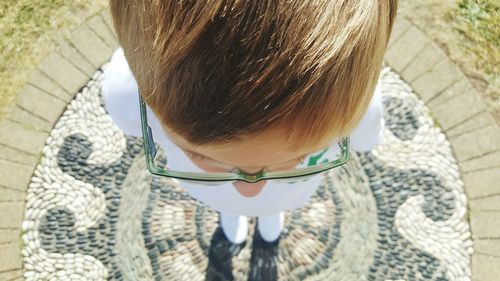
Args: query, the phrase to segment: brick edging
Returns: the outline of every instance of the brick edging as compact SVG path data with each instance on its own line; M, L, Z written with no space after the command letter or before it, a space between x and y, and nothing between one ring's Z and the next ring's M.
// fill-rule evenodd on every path
M46 58L32 74L28 82L16 96L14 101L9 105L6 115L0 122L0 250L2 257L0 264L0 280L23 280L23 266L21 254L22 241L21 236L21 225L23 220L27 188L40 157L47 138L52 128L61 116L67 105L87 82L97 69L107 62L118 45L113 29L109 13L106 9L89 18L81 25L75 29L69 38L59 45L57 49Z
M500 228L496 227L500 219L500 128L481 100L477 92L464 74L433 41L407 19L399 17L396 21L385 58L386 63L397 72L406 81L429 108L431 113L443 131L447 136L460 169L465 191L469 202L469 216L474 247L474 252L472 256L472 280L496 280L495 276L500 274L498 270L500 245Z

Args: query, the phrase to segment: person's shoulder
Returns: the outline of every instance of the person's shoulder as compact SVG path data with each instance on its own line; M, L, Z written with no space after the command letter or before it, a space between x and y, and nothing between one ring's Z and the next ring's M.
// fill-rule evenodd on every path
M107 65L103 72L102 91L103 96L111 97L112 96L120 96L120 98L135 97L138 93L138 89L136 81L130 69L124 54L123 49L119 48L114 53L110 61Z
M101 91L104 107L116 125L127 134L139 136L140 130L140 112L138 104L138 87L135 79L130 69L124 54L123 49L120 48L115 51L110 61L105 68L103 72L102 86Z
M384 127L382 96L382 91L380 81L377 85L368 108L361 121L351 135L351 139L350 144L352 149L356 151L367 151L371 150L377 146L382 136Z

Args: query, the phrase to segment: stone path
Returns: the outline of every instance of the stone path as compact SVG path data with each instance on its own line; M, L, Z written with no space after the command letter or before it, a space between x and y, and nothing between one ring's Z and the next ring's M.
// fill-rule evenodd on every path
M145 184L139 185L127 175L141 172L140 141L121 135L119 151L105 151L106 144L91 138L78 125L68 132L64 117L82 111L85 117L94 116L107 117L94 101L98 97L99 69L106 62L117 45L107 12L91 18L77 30L72 38L46 59L17 98L5 119L0 122L0 228L0 280L34 279L55 272L97 280L102 277L130 280L140 277L173 280L182 272L192 274L192 281L198 277L233 276L236 280L278 276L302 280L305 275L332 276L340 280L376 280L404 278L408 280L495 280L500 272L500 229L496 226L500 218L500 130L463 74L449 60L443 52L420 31L403 18L397 20L385 62L407 82L407 87L394 73L385 71L386 85L384 92L387 118L391 121L381 145L371 153L357 155L346 169L361 169L365 172L360 179L341 169L329 178L308 206L287 215L287 229L278 245L266 245L253 232L243 247L232 247L223 239L214 213L179 190L145 174L138 177ZM418 150L412 144L433 144L438 159L416 157L412 153ZM137 197L129 198L124 191L134 186L141 189ZM342 184L354 186L351 193L336 187ZM442 128L446 138L435 128L428 115ZM76 158L84 173L78 172L69 163L75 163ZM135 218L136 224L125 225L126 218ZM182 221L187 223L180 229L172 227ZM329 224L317 223L321 215ZM143 211L131 208L126 204L142 207ZM469 229L472 234L473 252L470 244ZM413 90L426 106L412 95ZM286 250L292 245L296 246L295 251ZM401 159L415 159L406 163ZM306 233L300 226L308 226Z

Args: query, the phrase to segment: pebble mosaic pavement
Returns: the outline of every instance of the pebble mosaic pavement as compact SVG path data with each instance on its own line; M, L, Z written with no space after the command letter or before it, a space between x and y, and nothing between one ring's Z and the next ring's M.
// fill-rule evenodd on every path
M381 143L372 152L354 153L348 164L329 173L316 193L304 208L286 212L284 230L279 240L273 243L263 242L255 228L255 219L251 217L248 238L242 245L234 245L227 241L218 224L218 213L197 201L169 180L150 176L145 170L141 139L124 135L113 123L103 108L99 95L102 71L98 71L70 104L51 132L43 150L44 155L29 184L23 229L23 254L26 280L441 280L471 280L470 259L473 251L470 230L466 218L466 199L457 164L445 135L435 126L426 106L390 68L384 68L381 77L386 126Z

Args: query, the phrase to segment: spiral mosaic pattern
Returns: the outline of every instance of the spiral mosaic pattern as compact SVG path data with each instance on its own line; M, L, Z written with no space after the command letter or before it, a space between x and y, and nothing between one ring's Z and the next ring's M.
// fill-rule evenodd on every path
M333 171L326 176L317 192L304 207L285 214L285 228L279 240L273 243L265 243L255 230L256 220L251 217L247 241L239 245L232 245L225 237L218 223L218 213L192 198L171 180L153 177L146 172L141 139L124 135L113 123L103 108L100 98L101 71L97 72L71 103L52 131L44 149L44 156L37 168L29 186L23 230L25 278L29 280L323 280L470 280L470 257L473 252L469 226L466 220L466 200L457 165L446 137L434 124L425 105L395 73L385 67L381 77L386 126L382 140L377 148L368 153L354 153L348 164Z

